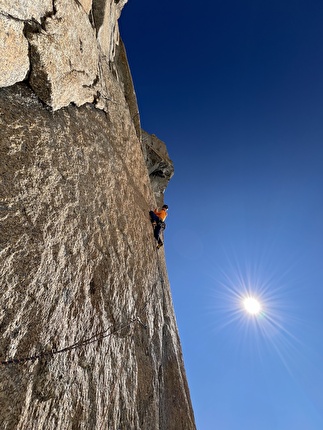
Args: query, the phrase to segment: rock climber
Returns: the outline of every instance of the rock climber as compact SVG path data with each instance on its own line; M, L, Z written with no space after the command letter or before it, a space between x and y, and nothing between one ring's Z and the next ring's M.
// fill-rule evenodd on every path
M159 211L158 212L157 207L154 211L150 211L149 213L152 224L154 228L154 236L157 241L157 249L159 249L162 245L163 247L163 243L159 236L160 236L161 230L164 230L166 226L165 222L166 216L167 218L168 205L163 205L161 210Z

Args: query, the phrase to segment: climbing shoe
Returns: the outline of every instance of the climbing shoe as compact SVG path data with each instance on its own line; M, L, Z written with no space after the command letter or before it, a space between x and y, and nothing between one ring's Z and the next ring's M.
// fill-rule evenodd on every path
M157 245L157 249L161 248L163 245L163 243L158 243Z

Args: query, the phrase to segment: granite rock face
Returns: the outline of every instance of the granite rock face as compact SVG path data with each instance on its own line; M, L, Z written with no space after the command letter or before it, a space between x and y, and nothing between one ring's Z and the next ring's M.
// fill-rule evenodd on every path
M4 0L0 0L0 25L3 29L3 35L0 45L0 50L5 60L0 66L1 77L0 82L1 87L9 86L26 79L40 99L55 110L73 103L80 106L88 102L98 103L98 107L105 106L107 100L110 96L107 92L104 71L104 64L112 65L120 42L118 23L121 11L127 0L51 0L41 1L29 0L8 2Z
M0 68L0 174L0 331L0 401L1 429L11 430L42 429L86 430L91 429L127 430L195 430L195 425L172 302L163 251L157 251L148 214L149 210L162 202L166 183L174 172L164 143L141 130L137 104L124 48L119 38L117 23L124 1L26 1L0 2L0 22L7 20L20 59L27 57L25 68L30 64L29 72L14 75L15 66ZM99 38L104 32L111 36L105 48ZM98 25L99 8L103 12ZM162 155L164 164L155 157Z
M25 33L29 40L31 51L31 62L30 85L38 96L47 104L56 109L74 102L78 106L88 102L93 102L96 92L95 83L98 79L99 55L95 32L82 6L74 1L66 0L55 0L55 13L45 19L41 29L36 26L27 26ZM77 27L73 24L77 22Z
M0 54L1 58L0 67L0 87L13 85L16 82L24 80L29 70L29 60L28 43L23 34L23 23L18 21L13 20L6 17L0 17L0 32L1 36L0 45Z
M11 1L4 0L0 0L0 14L22 22L34 20L40 23L42 18L48 14L52 13L55 0L9 0Z

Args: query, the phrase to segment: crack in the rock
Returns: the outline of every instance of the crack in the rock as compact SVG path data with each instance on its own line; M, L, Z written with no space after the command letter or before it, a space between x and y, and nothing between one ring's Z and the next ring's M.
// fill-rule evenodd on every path
M49 11L45 13L45 15L41 16L39 21L35 18L33 17L29 19L23 19L6 12L2 10L0 10L0 16L4 16L6 18L19 22L24 23L37 24L43 26L43 22L49 17L53 17L57 12L56 5L56 0L52 0L52 11Z
M45 15L40 18L41 26L45 31L46 29L46 21L48 18L52 18L56 15L57 11L56 4L56 0L52 0L52 11L47 12Z
M21 19L10 14L3 11L0 11L0 15L6 18L11 19L15 21L23 23L27 21L33 21L33 18L29 20Z

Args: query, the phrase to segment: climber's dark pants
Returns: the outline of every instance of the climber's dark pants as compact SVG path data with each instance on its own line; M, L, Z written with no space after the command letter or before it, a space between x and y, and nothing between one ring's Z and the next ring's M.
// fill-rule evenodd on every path
M158 243L158 244L162 244L162 242L160 238L159 237L161 229L161 221L159 217L152 211L150 211L149 214L152 221L152 222L156 222L156 226L154 228L154 236Z

